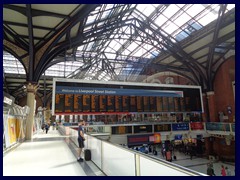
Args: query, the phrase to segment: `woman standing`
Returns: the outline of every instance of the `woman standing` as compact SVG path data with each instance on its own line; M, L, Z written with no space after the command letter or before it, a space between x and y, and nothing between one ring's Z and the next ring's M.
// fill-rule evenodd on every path
M226 176L226 171L223 165L220 167L222 167L221 171L221 175L224 176Z

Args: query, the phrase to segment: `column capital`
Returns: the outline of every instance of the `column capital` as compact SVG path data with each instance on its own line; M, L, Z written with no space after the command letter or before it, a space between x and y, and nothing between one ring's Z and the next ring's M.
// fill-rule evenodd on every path
M37 90L39 86L37 83L33 83L27 82L26 86L27 90L28 93L32 93L36 94Z

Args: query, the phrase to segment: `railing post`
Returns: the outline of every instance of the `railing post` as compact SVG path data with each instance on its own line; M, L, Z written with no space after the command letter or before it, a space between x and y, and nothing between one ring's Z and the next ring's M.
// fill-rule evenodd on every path
M140 176L141 175L140 170L140 158L139 154L135 154L135 176Z

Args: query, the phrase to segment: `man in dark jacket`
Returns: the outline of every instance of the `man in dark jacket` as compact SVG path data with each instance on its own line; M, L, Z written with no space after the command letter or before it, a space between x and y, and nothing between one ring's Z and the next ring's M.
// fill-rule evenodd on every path
M83 127L81 127L85 125L85 121L84 120L80 120L78 128L78 142L79 146L78 151L78 156L77 161L83 161L83 157L82 159L81 156L82 148L84 148L84 140L85 142Z

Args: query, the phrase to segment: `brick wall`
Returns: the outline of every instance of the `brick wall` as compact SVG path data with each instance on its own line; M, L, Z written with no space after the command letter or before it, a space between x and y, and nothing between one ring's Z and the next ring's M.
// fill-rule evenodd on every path
M221 112L219 111L224 112L225 115L230 119L225 121L233 122L233 115L235 115L235 106L233 90L232 86L232 82L235 81L235 57L230 57L226 62L222 64L222 65L217 72L215 77L214 84L215 101L216 107L216 113ZM232 109L232 113L228 115L227 108L229 105Z
M213 146L213 150L218 157L219 155L219 159L221 160L225 160L230 161L235 159L235 141L231 141L231 144L230 145L226 145L225 138L220 138L214 137Z

